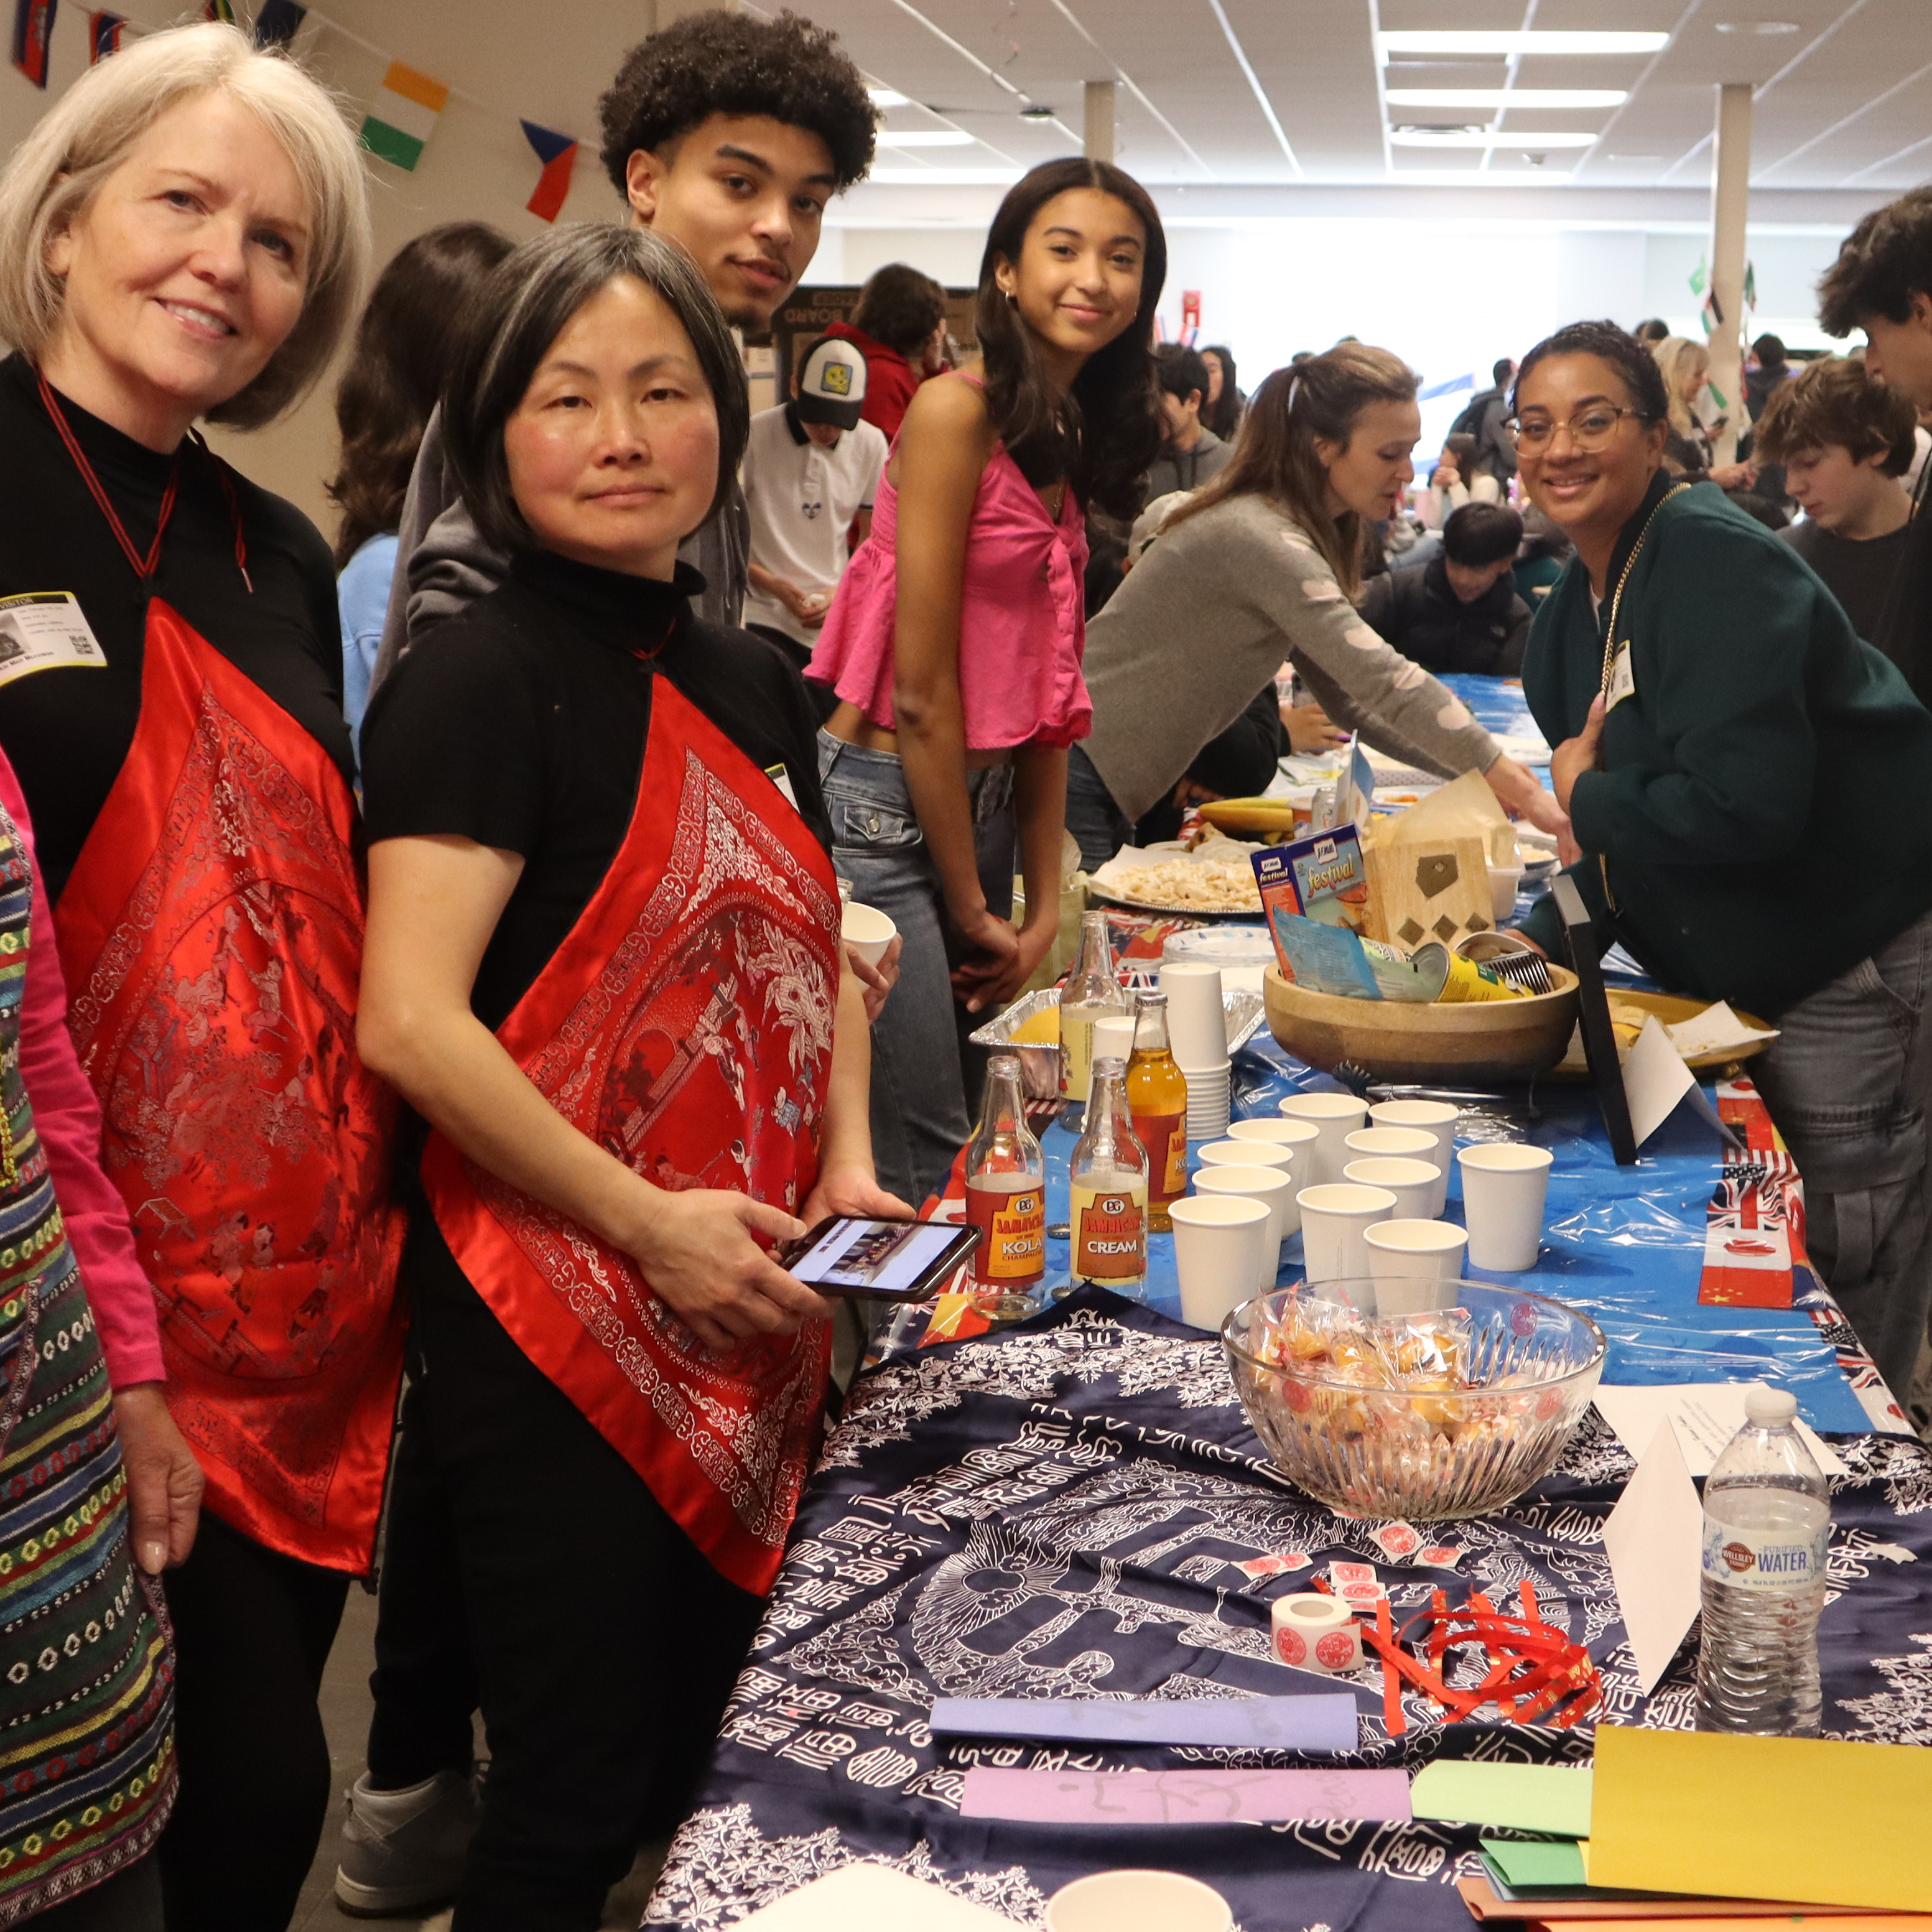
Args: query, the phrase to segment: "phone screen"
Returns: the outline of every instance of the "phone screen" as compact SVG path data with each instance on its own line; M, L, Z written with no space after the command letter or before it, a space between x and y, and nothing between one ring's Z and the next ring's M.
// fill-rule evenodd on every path
M916 1298L952 1271L978 1242L979 1230L945 1223L838 1217L813 1230L803 1248L784 1264L799 1281L824 1293L887 1298Z

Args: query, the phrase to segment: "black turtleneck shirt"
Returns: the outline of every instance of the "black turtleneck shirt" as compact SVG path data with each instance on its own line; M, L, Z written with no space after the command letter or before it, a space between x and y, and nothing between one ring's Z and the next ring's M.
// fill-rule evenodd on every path
M22 782L50 893L57 899L128 753L139 718L148 590L137 578L44 406L32 366L16 354L0 364L0 596L52 590L75 596L102 650L106 668L50 667L0 686L0 743ZM170 474L178 468L178 493L152 590L314 737L352 783L351 743L341 710L341 651L332 557L320 532L295 506L231 472L254 590L245 586L236 556L234 518L212 458L188 442L172 457L149 450L63 398L63 413L140 554L151 544Z
M704 580L682 563L671 583L612 573L544 553L517 557L505 585L422 639L377 688L362 734L364 811L370 842L405 836L457 836L520 855L526 862L480 964L471 1006L485 1025L496 1029L547 964L604 878L629 826L640 778L656 680L662 674L763 771L782 764L807 826L829 850L830 830L818 783L815 715L799 674L762 640L694 618L688 605Z

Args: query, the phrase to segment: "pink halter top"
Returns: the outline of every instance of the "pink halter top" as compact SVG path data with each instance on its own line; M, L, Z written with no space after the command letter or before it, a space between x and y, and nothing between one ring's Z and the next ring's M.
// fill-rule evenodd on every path
M1084 647L1084 574L1088 553L1082 511L1068 488L1056 520L1001 444L981 475L968 537L961 611L959 677L968 749L988 752L1035 741L1064 748L1088 734L1092 712L1080 668ZM882 729L894 729L896 490L881 476L869 538L851 558L824 626L807 672Z

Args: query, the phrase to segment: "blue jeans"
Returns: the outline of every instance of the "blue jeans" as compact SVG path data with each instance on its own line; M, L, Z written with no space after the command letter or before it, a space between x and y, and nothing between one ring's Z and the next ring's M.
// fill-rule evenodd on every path
M875 1165L880 1184L916 1206L939 1187L973 1125L964 1090L962 1035L994 1017L988 1012L969 1018L956 1001L949 976L958 946L897 754L852 746L821 730L818 737L820 779L832 831L832 859L837 874L851 882L854 900L876 908L894 920L903 941L898 980L872 1030L871 1123ZM1010 764L968 772L980 884L990 910L1010 916L1016 835Z
M1904 1404L1932 1303L1932 1213L1928 1210L1928 1114L1932 1102L1932 915L1929 912L1874 955L1777 1017L1780 1035L1756 1064L1757 1084L1805 1181L1806 1248L1901 1406Z
M1066 825L1080 849L1083 867L1090 873L1106 862L1123 845L1133 843L1134 827L1116 803L1105 783L1080 745L1070 748L1066 779Z

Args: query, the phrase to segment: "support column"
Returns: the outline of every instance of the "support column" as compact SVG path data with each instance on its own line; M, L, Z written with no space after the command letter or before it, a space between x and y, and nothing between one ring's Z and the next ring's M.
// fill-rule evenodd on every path
M1110 81L1088 81L1084 88L1084 154L1089 159L1112 162L1115 158L1115 82Z
M1718 86L1712 181L1712 288L1722 319L1709 338L1711 382L1724 398L1728 424L1717 444L1714 460L1720 465L1735 461L1737 441L1748 425L1742 381L1744 301L1753 110L1753 86L1748 83L1726 83Z

